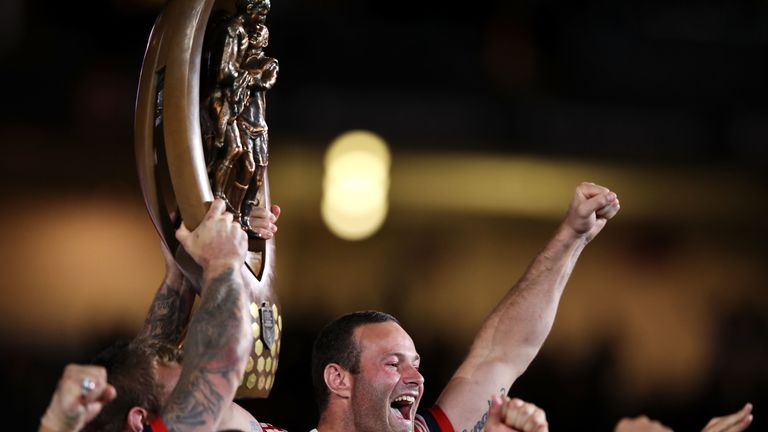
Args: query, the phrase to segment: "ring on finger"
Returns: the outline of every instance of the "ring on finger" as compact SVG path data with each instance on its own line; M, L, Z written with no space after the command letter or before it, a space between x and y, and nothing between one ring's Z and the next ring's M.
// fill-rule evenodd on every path
M95 389L96 384L94 380L89 377L85 377L81 380L80 384L81 396L85 397L86 396L93 390Z

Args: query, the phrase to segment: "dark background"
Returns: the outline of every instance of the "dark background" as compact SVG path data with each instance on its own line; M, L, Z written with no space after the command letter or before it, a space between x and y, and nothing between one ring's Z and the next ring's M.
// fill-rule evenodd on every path
M764 193L768 135L768 25L768 1L484 1L455 3L426 0L383 2L344 0L275 0L267 22L272 38L267 54L280 59L280 81L269 94L270 140L320 151L332 137L354 127L374 130L388 137L394 152L481 152L500 156L527 154L560 160L584 160L655 167L729 168ZM64 2L4 0L0 12L0 75L3 86L0 181L5 197L37 196L46 191L138 191L132 144L133 113L139 74L148 36L162 3L136 1ZM713 416L735 411L747 400L756 404L754 430L763 430L760 412L767 403L768 317L763 304L747 303L719 315L712 366L695 395L665 398L663 390L641 399L626 396L616 382L614 341L609 339L575 367L552 351L545 351L515 386L515 394L546 408L553 430L610 430L618 417L645 413L678 430L698 430ZM112 329L99 329L95 337L67 345L13 337L14 327L4 329L2 384L7 427L32 431L45 407L63 366L70 361L85 362L115 336L133 334L117 325ZM295 431L311 429L315 418L307 365L313 332L334 315L319 310L315 316L295 317L286 332L277 383L270 400L244 402L258 417ZM423 370L428 382L425 403L434 399L465 351L446 335L431 339L415 338L423 358L441 359ZM744 196L745 207L755 215L745 226L721 229L747 238L738 250L755 250L764 258L764 194ZM764 278L751 286L755 297L764 297ZM653 234L678 228L654 224ZM655 252L658 245L644 245Z

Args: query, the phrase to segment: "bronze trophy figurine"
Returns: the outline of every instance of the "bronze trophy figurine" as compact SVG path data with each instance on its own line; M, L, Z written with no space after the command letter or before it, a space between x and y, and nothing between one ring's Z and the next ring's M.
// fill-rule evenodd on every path
M135 143L139 176L146 205L153 223L184 273L194 283L199 283L200 269L180 246L174 234L181 217L189 229L194 229L201 221L214 197L221 197L249 236L249 251L246 264L250 272L248 280L252 293L253 349L237 397L267 397L273 385L279 356L282 319L274 285L275 250L273 238L265 242L250 226L249 216L255 205L269 209L271 205L267 172L268 156L268 137L265 117L266 93L276 82L279 62L263 53L270 37L265 23L270 7L270 0L171 0L156 20L145 55L137 99L135 126Z

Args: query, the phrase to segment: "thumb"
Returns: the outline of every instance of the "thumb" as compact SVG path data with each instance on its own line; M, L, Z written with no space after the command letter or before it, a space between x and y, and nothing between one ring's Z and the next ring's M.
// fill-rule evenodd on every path
M110 384L108 384L99 399L102 403L107 403L115 399L117 395L117 392L114 386Z
M489 427L496 426L500 425L502 421L502 410L503 402L502 398L498 395L494 395L491 400L491 403L489 411L486 430L490 430Z
M191 233L185 225L186 224L182 223L175 233L176 238L183 244L188 237L189 237Z
M85 414L84 419L86 423L89 422L99 414L103 407L103 403L99 401L95 401L87 404L85 408Z
M273 204L271 207L271 211L273 215L274 215L276 219L279 218L279 217L281 213L281 208L277 205Z

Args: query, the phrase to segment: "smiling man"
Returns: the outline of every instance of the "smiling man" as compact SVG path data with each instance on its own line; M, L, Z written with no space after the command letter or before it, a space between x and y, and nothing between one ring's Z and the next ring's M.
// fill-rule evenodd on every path
M323 329L315 342L312 359L313 386L321 414L318 431L412 431L414 427L415 411L422 394L424 379L418 370L420 359L412 340L394 317L386 313L374 311L363 311L346 315L332 322Z
M433 406L417 415L416 411L423 393L424 379L418 371L420 359L412 340L394 317L385 313L369 311L348 314L328 324L320 333L313 347L312 362L312 376L320 417L316 432L426 432L481 431L486 424L493 395L505 395L537 354L552 326L559 301L571 272L583 249L620 210L617 195L604 187L589 183L581 183L576 189L564 220L542 252L534 259L523 276L505 295L484 322L474 340L466 358L452 377Z

